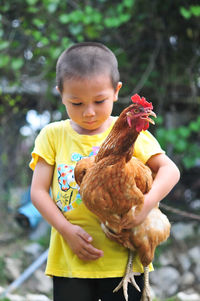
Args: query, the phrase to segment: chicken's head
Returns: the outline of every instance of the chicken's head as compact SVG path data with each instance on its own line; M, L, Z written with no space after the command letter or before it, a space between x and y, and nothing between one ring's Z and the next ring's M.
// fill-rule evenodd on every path
M128 110L126 113L127 122L130 128L135 127L135 128L137 132L141 132L143 130L147 130L149 126L149 123L155 124L153 120L148 116L151 116L156 117L156 114L152 111L153 109L152 103L147 102L145 98L143 96L142 98L137 94L136 94L131 97L133 104L129 106Z

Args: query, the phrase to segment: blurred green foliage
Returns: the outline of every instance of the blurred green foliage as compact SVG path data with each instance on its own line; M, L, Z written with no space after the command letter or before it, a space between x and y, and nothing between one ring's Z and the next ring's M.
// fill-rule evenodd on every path
M179 162L182 162L184 168L188 169L194 166L198 159L200 159L199 143L200 123L200 117L197 117L197 119L192 121L186 126L181 126L174 128L166 128L162 126L163 122L163 118L159 116L158 122L159 125L156 131L156 136L161 145L166 151L170 145L173 149L173 153L179 157Z
M199 17L200 15L200 5L191 5L187 8L183 7L180 7L180 12L183 17L187 19L188 19L194 16L195 17Z
M131 95L136 92L152 100L159 116L163 116L163 124L156 132L164 148L171 144L174 152L178 154L183 166L188 168L195 163L195 158L199 156L197 151L198 141L194 139L197 132L194 128L199 125L198 121L180 120L183 124L176 128L166 129L165 113L175 110L188 111L188 119L196 120L199 114L199 101L200 79L199 75L200 61L200 21L200 5L193 0L188 3L180 0L174 1L168 1L154 0L150 6L148 0L128 0L118 1L104 0L82 1L68 0L64 1L56 0L12 0L8 1L2 0L0 7L0 149L0 172L2 176L2 180L0 184L1 198L6 202L9 198L9 188L16 185L27 185L30 181L30 175L27 171L29 150L25 149L25 139L20 133L20 128L26 124L26 111L33 109L41 113L46 110L52 113L58 110L65 116L65 111L58 96L55 92L55 66L58 57L64 49L77 42L88 41L97 41L105 44L114 51L117 57L123 86L120 92L121 102L116 103L114 114L119 114L121 109L128 104Z
M164 93L169 93L169 85L191 84L188 74L182 71L191 68L194 81L198 80L196 71L199 67L194 62L197 58L197 41L199 37L199 27L200 5L192 4L184 6L182 1L178 1L174 4L155 0L150 8L147 0L126 0L113 2L102 0L88 1L28 0L24 1L14 0L8 1L2 0L0 10L0 69L3 78L7 80L7 88L20 87L28 77L34 82L39 83L43 80L47 81L50 89L46 89L46 97L57 106L51 89L55 83L55 66L57 58L63 50L72 44L78 42L92 40L103 42L115 52L118 57L122 78L125 84L122 91L123 96L129 94L134 87L143 88L151 97L155 95L156 103L161 94L164 99ZM37 99L31 106L37 106ZM22 105L28 104L22 100ZM167 59L171 60L168 65ZM140 83L141 78L145 81ZM155 51L155 58L152 52Z

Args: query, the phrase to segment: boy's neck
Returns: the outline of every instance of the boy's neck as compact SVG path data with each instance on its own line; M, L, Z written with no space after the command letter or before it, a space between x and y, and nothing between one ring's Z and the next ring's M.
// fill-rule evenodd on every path
M70 120L70 124L73 130L79 134L82 135L94 135L102 133L106 131L111 125L114 119L114 117L113 116L109 116L109 117L101 126L96 129L93 130L85 129L81 127L72 120Z

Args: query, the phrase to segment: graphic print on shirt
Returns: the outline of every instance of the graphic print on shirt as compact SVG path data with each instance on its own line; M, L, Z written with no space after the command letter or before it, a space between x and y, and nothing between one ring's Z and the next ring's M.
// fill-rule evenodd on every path
M58 207L59 207L61 211L66 212L75 209L82 201L80 195L78 191L79 186L77 184L75 180L74 173L75 164L85 156L80 155L82 154L76 153L72 153L71 156L71 161L76 163L73 165L63 164L59 164L57 168L57 172L59 187L60 188L56 198L56 203ZM97 154L99 147L95 146L96 147L92 147L92 151L90 152L89 157Z

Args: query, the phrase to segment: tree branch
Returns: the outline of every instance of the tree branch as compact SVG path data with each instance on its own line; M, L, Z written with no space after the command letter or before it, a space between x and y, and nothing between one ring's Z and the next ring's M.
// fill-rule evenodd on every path
M155 65L155 61L159 53L161 45L161 39L158 39L157 42L156 46L153 52L150 57L148 65L146 69L142 75L139 81L134 89L133 88L132 94L139 93L141 89L142 89L144 85L151 73Z

